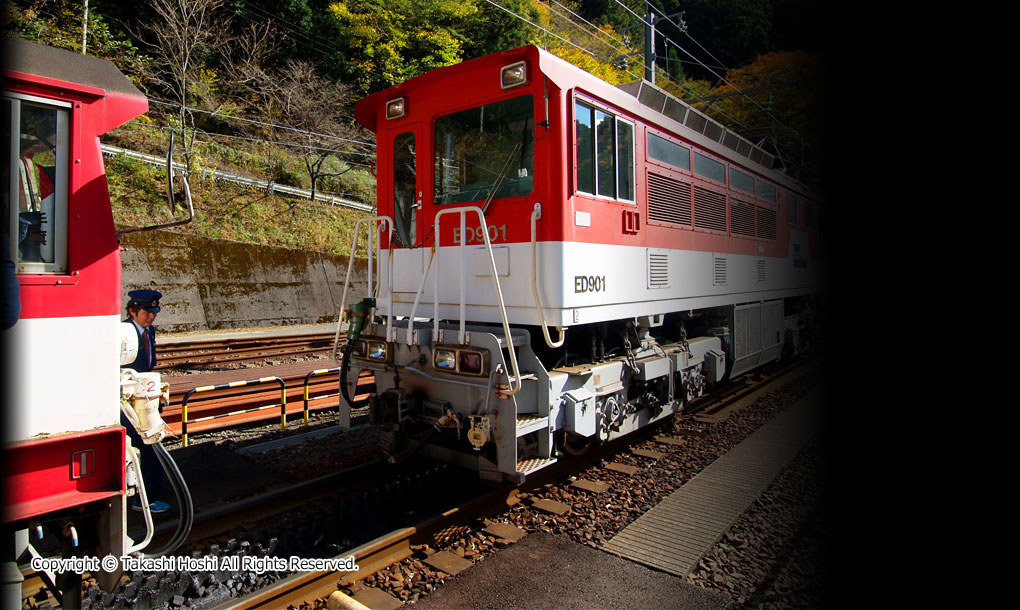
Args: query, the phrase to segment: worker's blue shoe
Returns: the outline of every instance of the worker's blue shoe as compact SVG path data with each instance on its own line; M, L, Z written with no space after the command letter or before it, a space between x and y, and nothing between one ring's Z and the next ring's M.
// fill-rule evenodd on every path
M168 511L170 507L167 503L161 501L157 501L150 504L149 508L152 513L162 513ZM132 509L137 511L141 511L142 509L141 503L136 500L132 505Z

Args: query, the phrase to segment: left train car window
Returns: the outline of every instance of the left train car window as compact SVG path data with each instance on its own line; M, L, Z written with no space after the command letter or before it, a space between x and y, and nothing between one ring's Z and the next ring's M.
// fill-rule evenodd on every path
M617 199L631 201L635 200L634 181L634 125L617 118L617 139L618 185Z
M575 120L577 191L617 200L635 201L634 173L635 160L634 153L634 124L612 114L577 102L575 106Z
M491 195L495 198L526 195L533 190L534 158L533 136L534 118L534 98L530 94L438 117L435 126L435 143L434 202L439 205L486 200Z
M66 229L68 198L69 112L67 108L38 102L29 97L6 94L4 98L4 157L3 162L4 216L10 241L10 257L16 262L18 273L67 273Z
M594 145L593 118L593 109L582 104L578 103L575 108L576 151L577 159L577 191L591 194L595 193Z

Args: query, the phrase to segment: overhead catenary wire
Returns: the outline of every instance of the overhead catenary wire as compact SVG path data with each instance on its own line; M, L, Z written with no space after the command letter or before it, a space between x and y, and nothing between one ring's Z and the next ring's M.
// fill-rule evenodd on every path
M763 107L739 88L691 53L674 41L667 35L663 34L663 39L687 55L710 73L721 82L730 87L764 113L780 127L789 129L767 109ZM682 27L669 19L663 14L665 20L682 32L711 57L715 61L722 66L722 62L691 36L687 27ZM650 23L636 13L620 0L615 0L618 4L626 9L647 27L654 27ZM647 5L655 10L658 10L646 0L644 0ZM723 69L730 71L723 65Z
M195 128L194 131L203 136L218 138L222 138L245 141L257 143L277 145L287 147L308 149L333 153L338 154L348 154L374 158L376 154L350 150L345 150L313 146L303 144L270 140L258 138L254 138L210 132ZM169 126L147 124L135 121L131 121L126 124L151 129L156 129L161 131L175 129ZM369 166L363 163L359 163L345 160L344 162L355 165Z
M764 107L744 91L719 74L711 67L688 51L664 33L662 37L667 44L671 44L705 69L722 83L731 88L739 95L744 98L768 117L775 124L775 128L790 131L799 137L798 131L786 125L774 115L772 111ZM678 29L716 62L722 64L712 53L691 36L686 26L682 27L664 15L661 10L657 9L646 0L644 0L649 7L663 15L664 20ZM614 0L647 27L654 27L620 0ZM747 130L748 126L745 122L735 119L729 112L716 110ZM779 142L774 142L779 153ZM721 66L725 71L729 71L727 67Z
M377 145L372 142L357 140L326 134L304 130L288 126L280 125L271 123L224 113L222 112L205 110L193 107L183 106L183 108L188 111L201 113L219 117L226 119L233 120L285 130L307 135L312 135L325 138L357 144L373 148ZM182 105L176 102L169 102L149 97L149 101L157 104L179 108L182 108Z
M516 13L490 0L485 0L490 4L543 31L573 46L586 53L594 58L599 59L595 53L576 44L560 36ZM667 81L684 91L693 95L694 91L685 85L677 82L667 77ZM642 80L643 77L633 72L624 66L621 70L637 80ZM723 112L733 123L747 127L743 122L725 112ZM644 20L638 17L644 24Z

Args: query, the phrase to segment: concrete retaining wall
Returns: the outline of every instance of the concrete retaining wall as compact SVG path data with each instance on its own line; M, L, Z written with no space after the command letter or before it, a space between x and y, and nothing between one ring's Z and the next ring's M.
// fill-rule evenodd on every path
M142 288L158 289L164 295L156 325L162 332L176 332L325 323L337 320L349 258L342 256L216 240L163 231L150 231L124 235L122 239L122 311L127 305L129 291ZM359 259L355 261L348 301L363 299L367 287L366 261Z

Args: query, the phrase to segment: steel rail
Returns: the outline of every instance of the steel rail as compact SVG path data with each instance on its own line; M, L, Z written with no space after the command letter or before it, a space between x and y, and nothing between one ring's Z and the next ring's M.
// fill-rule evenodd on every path
M216 610L245 610L256 608L316 607L314 602L328 597L341 586L350 585L409 557L413 540L422 541L425 537L448 527L462 523L470 519L495 514L518 502L517 494L521 490L538 488L568 473L579 470L619 452L651 435L658 426L652 425L604 444L594 451L568 457L530 477L521 485L505 484L466 503L425 520L414 526L399 529L333 558L338 560L354 556L358 568L356 572L342 572L321 571L296 573L267 587L217 607ZM800 366L810 363L814 356L794 359L768 374L752 378L749 384L743 379L739 383L749 385L714 401L708 395L703 406L715 414L743 398L769 390L779 382L791 381L802 370Z

